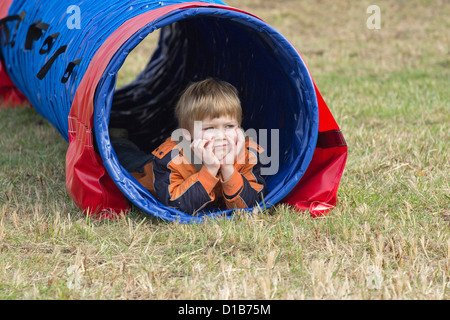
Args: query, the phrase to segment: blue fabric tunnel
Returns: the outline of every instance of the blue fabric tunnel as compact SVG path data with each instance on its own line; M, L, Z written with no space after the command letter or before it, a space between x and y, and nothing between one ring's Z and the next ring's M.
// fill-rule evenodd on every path
M175 5L183 5L156 17L128 38L110 60L98 83L94 83L95 92L93 104L92 127L95 151L100 155L105 168L114 183L130 202L146 212L164 220L185 223L202 222L205 217L230 216L233 210L205 208L195 217L161 204L121 166L110 141L109 128L126 128L130 139L144 151L150 153L170 135L177 125L173 110L180 93L190 82L213 76L229 82L238 89L243 109L243 130L254 129L260 139L267 139L264 145L271 162L266 164L267 172L265 176L269 192L260 206L267 208L285 199L303 176L313 156L317 140L319 119L317 99L313 81L301 56L288 40L271 26L253 15L227 7L222 1L144 1L78 0L77 6L81 15L81 29L68 29L67 20L71 15L66 9L77 1L14 0L7 15L22 15L22 19L5 22L9 32L9 39L3 27L1 53L8 73L19 90L25 95L36 110L52 123L61 135L69 142L69 129L68 119L79 84L85 76L92 59L107 38L116 36L123 23L146 12ZM121 88L116 88L117 74L129 54L141 41L156 30L160 30L159 41L155 52L149 54L149 62L135 80Z

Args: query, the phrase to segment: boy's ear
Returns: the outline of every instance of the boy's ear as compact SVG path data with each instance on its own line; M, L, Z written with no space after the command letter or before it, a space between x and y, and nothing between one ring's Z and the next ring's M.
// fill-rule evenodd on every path
M181 131L182 130L183 137L188 141L192 141L192 138L190 133L187 129L183 129L182 127Z

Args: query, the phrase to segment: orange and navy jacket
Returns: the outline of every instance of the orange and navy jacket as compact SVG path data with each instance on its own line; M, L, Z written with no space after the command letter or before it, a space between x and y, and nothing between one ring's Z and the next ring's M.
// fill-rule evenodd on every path
M201 209L207 206L218 207L229 209L253 207L262 200L263 196L268 192L265 181L261 175L261 165L259 161L259 156L264 150L250 138L246 139L245 145L235 160L233 174L227 181L223 181L221 175L213 176L203 165L199 171L195 165L190 163L183 153L182 149L170 137L156 149L152 153L155 157L153 161L145 165L142 173L132 172L131 174L163 204L172 207L189 214L194 214Z

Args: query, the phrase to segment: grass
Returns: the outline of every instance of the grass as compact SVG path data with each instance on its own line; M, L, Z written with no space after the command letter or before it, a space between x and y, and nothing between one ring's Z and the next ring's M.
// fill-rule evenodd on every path
M326 217L313 219L282 204L252 217L238 216L236 221L221 220L200 225L182 225L162 222L134 208L129 215L117 220L97 221L84 216L68 197L65 187L65 156L67 144L50 124L30 108L0 109L0 295L2 299L450 299L450 241L448 228L450 223L449 168L450 115L448 85L450 59L448 34L450 6L446 1L379 1L382 21L381 30L368 30L366 25L368 1L323 0L314 2L292 0L269 2L259 0L233 1L227 3L253 13L274 26L298 48L343 132L349 147L348 161L338 194L338 206ZM131 55L121 71L121 83L128 83L139 68L135 66L147 59L154 40L150 39Z

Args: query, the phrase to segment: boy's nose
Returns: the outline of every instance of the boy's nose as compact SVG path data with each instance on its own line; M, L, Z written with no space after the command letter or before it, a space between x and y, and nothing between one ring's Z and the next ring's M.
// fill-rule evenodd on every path
M223 129L217 129L216 132L216 138L223 138L221 139L225 138L225 130Z

